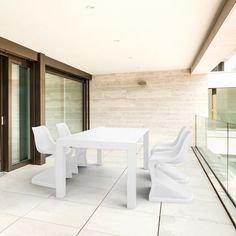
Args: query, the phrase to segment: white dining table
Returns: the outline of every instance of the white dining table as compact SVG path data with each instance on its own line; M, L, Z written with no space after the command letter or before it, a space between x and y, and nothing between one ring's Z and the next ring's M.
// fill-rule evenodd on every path
M85 148L97 149L97 161L98 165L102 165L102 149L118 149L127 151L127 208L132 209L136 207L136 170L137 148L138 141L143 139L144 169L148 169L149 147L149 130L145 128L120 128L100 127L85 131L74 134L73 135L60 138L57 140L56 151L55 169L56 193L56 198L63 198L66 194L66 165L65 152L66 148L70 147Z

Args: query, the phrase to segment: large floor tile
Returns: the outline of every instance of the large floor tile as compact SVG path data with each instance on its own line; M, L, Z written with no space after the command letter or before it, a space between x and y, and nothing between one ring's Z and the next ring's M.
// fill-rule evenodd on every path
M219 200L214 190L210 188L204 188L198 187L192 188L190 187L193 193L194 197L194 199L198 201L198 200L201 201L215 202L219 203Z
M159 235L162 236L227 236L235 236L236 234L235 228L231 225L220 224L212 222L201 220L195 220L178 217L168 216L162 216L161 219L161 223Z
M220 203L221 202L214 202L200 201L194 200L193 202L186 204L176 204L166 203L162 205L162 214L164 215L180 217L184 217L196 220L203 220L211 221L216 223L231 224L226 212Z
M76 236L78 229L70 227L42 222L29 219L26 218L22 218L15 223L0 234L2 236Z
M144 188L149 188L151 187L151 183L149 171L139 168L137 168L136 171L136 178L137 193L141 188L141 192ZM127 169L122 176L116 184L113 189L119 191L126 191L127 187Z
M70 202L75 202L83 204L87 204L98 205L103 199L106 195L108 190L100 188L96 188L90 187L81 186L67 185L67 193L63 200L72 201ZM55 195L54 195L50 198L52 198L56 199Z
M203 188L210 191L214 189L212 187L211 185L206 177L207 176L203 176L201 175L194 177L196 176L193 176L189 175L190 179L188 185L192 188Z
M45 199L38 197L28 195L24 194L15 193L0 191L0 212L2 213L6 213L18 216L23 216L35 207L40 203L45 200Z
M7 173L7 176L11 176L19 178L28 178L30 179L36 174L54 165L54 158L53 158L50 156L46 158L46 163L42 165L32 165L30 164L22 167L13 171Z
M0 232L4 230L7 227L16 221L19 217L7 214L1 213L0 216Z
M121 168L113 167L115 168L108 167L105 165L99 166L95 164L92 164L87 167L79 167L79 174L82 175L96 176L103 177L110 177L115 178L119 177L122 173L124 169L125 168Z
M90 175L92 176L86 175L81 175L79 174L75 176L74 175L72 179L68 179L67 181L67 185L70 186L74 186L75 188L78 186L90 187L95 188L100 188L105 189L107 190L111 188L115 182L117 178L108 177L96 176Z
M33 165L29 164L22 167L9 172L6 172L4 176L5 177L13 177L21 179L25 179L33 177L34 175L47 168L48 168L49 165L46 164L42 165Z
M143 188L138 190L137 193L137 204L136 209L132 210L134 211L138 211L156 214L158 214L160 205L159 203L150 202L148 199L150 188ZM122 191L120 191L112 190L105 199L102 204L102 206L107 207L118 208L122 209L126 209L127 207L127 196L126 192Z
M121 236L119 235L112 234L101 232L100 232L92 230L83 229L79 234L79 236Z
M41 204L30 212L30 213L26 215L27 218L31 218L37 220L63 225L74 227L81 228L93 212L95 210L96 206L75 203L67 201L48 199Z
M0 178L0 190L13 192L20 193L28 194L38 196L47 198L55 192L55 189L44 187L32 184L31 182L31 178L27 177L18 177L11 175L6 178Z
M123 236L142 236L146 235L151 236L157 236L158 220L158 214L152 214L134 211L133 210L123 209L124 210L119 209L100 207L93 216L85 227L85 229L88 229L96 231Z
M0 230L5 229L0 235L7 236L19 236L24 235L49 236L59 235L64 236L75 236L88 219L90 219L82 230L79 235L86 236L137 236L142 235L148 236L157 235L159 210L160 204L147 201L151 184L150 176L148 171L143 170L143 157L142 144L140 144L137 156L137 208L133 210L126 209L126 192L127 186L126 153L122 151L116 151L108 150L103 153L103 166L96 166L96 150L87 151L88 160L90 164L87 168L79 168L80 173L67 180L67 194L63 200L59 200L55 198L54 190L42 187L31 185L30 181L33 176L46 168L50 167L54 161L51 157L47 158L47 164L40 166L29 165L6 174L0 178ZM188 186L193 192L195 201L190 204L163 204L161 221L160 236L176 236L181 235L196 236L201 235L228 236L232 236L235 232L229 219L192 151L190 151L187 158L184 163L178 166L178 169L189 175L190 179ZM93 216L92 215L97 206L98 208ZM24 216L24 218L19 219L20 216ZM99 205L104 198L104 200L100 206Z

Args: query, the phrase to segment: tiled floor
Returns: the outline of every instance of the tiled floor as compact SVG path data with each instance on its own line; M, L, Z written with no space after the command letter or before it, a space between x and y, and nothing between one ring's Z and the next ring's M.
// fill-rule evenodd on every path
M214 235L235 236L236 232L192 151L189 151L188 158L179 168L191 177L189 185L194 194L194 201L189 204L163 204L148 202L148 196L151 184L148 172L142 169L142 152L139 153L137 176L137 207L134 211L126 209L126 152L114 151L106 152L103 157L104 163L101 167L92 164L87 168L79 168L80 173L67 181L67 196L62 200L55 199L55 190L32 185L30 181L33 175L53 164L53 160L49 157L46 166L33 166L29 165L0 177L0 236L74 236L78 235L83 236L173 236ZM94 151L88 151L88 161L94 164L96 155Z

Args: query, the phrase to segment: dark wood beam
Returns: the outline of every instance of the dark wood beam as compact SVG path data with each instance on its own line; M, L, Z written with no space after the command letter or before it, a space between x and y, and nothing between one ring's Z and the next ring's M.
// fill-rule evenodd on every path
M38 53L35 51L21 45L11 41L4 38L0 37L0 50L1 52L17 56L23 58L33 60L33 61L37 61L38 57Z
M66 72L72 75L80 77L84 79L92 79L92 75L78 69L63 63L52 58L46 56L45 58L45 62L46 66L59 70L63 72Z

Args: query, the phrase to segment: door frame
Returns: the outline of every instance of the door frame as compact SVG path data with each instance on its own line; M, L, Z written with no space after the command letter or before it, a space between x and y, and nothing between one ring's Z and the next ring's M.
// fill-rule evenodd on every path
M32 64L24 59L20 59L15 57L9 56L7 59L7 76L4 76L3 83L4 90L3 91L3 115L4 119L3 130L3 148L4 170L7 171L11 171L26 165L32 162L31 157L31 144L29 143L29 155L30 159L14 164L12 164L12 156L11 149L12 145L11 141L12 127L12 111L11 106L12 93L11 82L12 72L11 67L12 69L12 64L16 64L22 66L24 66L30 68L30 122L30 128L32 123L31 114L32 105L31 101L32 95L31 89L32 77ZM31 137L29 137L29 142L32 142L31 141Z
M3 99L2 95L3 85L4 71L5 73L4 62L4 58L0 53L0 172L4 170L4 161L3 156L4 158L3 151L3 133L3 127L2 123L3 111Z

